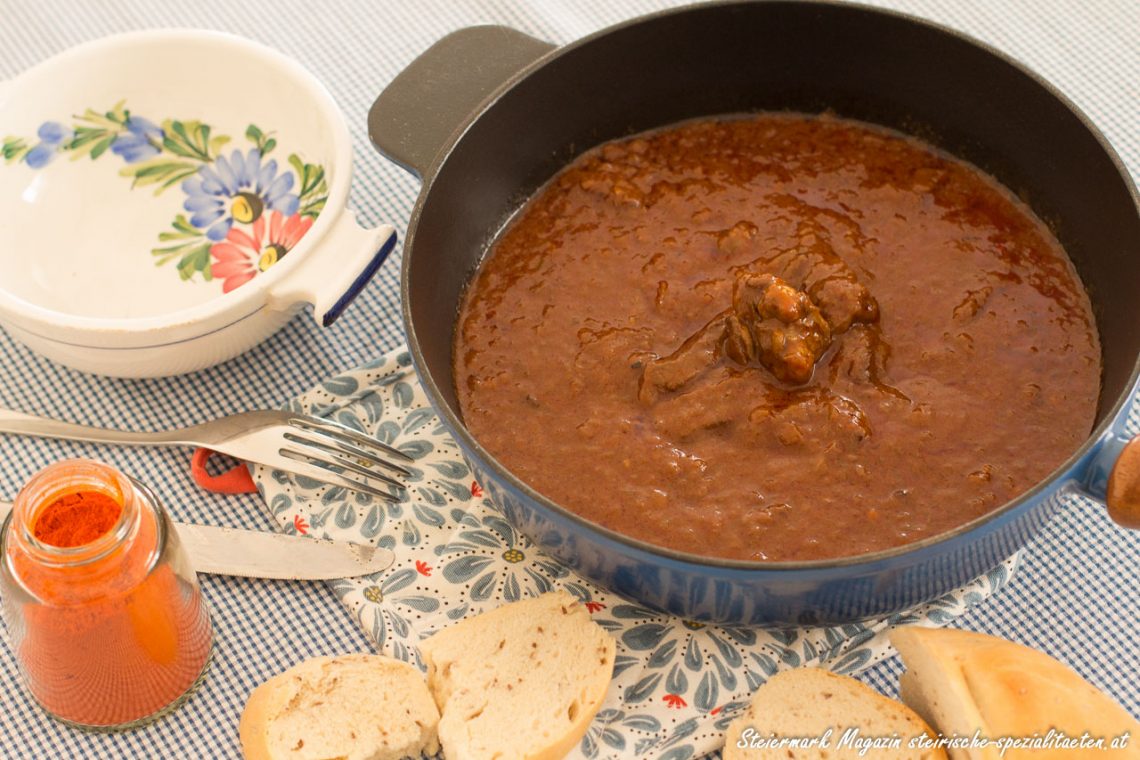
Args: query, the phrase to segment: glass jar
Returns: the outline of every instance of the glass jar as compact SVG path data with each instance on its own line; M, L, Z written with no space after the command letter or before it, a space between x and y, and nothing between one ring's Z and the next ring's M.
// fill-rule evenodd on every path
M212 652L212 627L198 584L168 515L152 491L108 465L88 460L71 460L55 463L36 474L16 497L11 514L0 529L0 589L10 644L32 695L49 714L69 724L89 729L114 730L137 727L175 708L203 678Z

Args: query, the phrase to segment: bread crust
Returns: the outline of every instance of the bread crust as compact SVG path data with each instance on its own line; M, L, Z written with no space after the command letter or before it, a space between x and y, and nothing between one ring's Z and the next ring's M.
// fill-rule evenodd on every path
M1051 728L1078 738L1085 730L1093 737L1105 737L1106 742L1128 731L1132 737L1128 747L1118 750L1056 748L1035 750L1014 747L1006 751L1003 760L1080 760L1093 757L1117 760L1140 758L1140 724L1115 702L1062 662L1036 649L993 636L964 630L909 627L893 630L889 637L909 670L901 678L901 697L945 734L971 735L975 730L988 738L1045 736ZM993 760L1001 755L994 746L951 752L952 757L967 760Z

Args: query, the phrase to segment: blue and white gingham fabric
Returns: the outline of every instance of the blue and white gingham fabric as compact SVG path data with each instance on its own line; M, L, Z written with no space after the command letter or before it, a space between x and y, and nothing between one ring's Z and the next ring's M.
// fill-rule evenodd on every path
M404 230L419 184L373 152L366 139L365 114L378 91L413 58L446 32L476 23L502 23L555 42L566 42L626 18L678 3L661 0L426 0L329 0L317 4L295 0L96 0L0 0L0 80L11 77L37 62L82 41L136 28L182 26L220 29L257 39L299 60L325 82L348 118L356 148L352 204L365 224L389 222ZM366 639L324 584L266 582L202 577L217 631L216 656L205 684L180 711L148 727L121 735L92 735L61 727L30 702L7 646L0 646L0 758L238 758L237 721L249 690L268 677L310 656L366 649ZM184 425L247 409L274 408L323 379L377 356L403 342L397 304L398 252L333 328L320 330L304 315L245 356L202 373L175 379L126 381L85 376L42 360L0 332L0 406L97 425L152 429ZM1134 713L1140 713L1140 536L1114 529L1096 506L1076 499L1029 548L1021 571L1008 589L961 620L961 625L1031 644L1066 661ZM1135 178L1140 174L1137 105L1140 95L1140 5L1133 0L882 0L876 2L963 30L1028 64L1072 98L1106 134ZM61 457L97 457L139 477L164 495L177 519L268 530L273 527L257 497L212 496L199 491L188 478L188 450L141 451L0 437L0 497L10 498L34 471ZM895 694L900 667L896 658L862 675L884 693ZM1133 410L1133 431L1140 429L1140 411Z

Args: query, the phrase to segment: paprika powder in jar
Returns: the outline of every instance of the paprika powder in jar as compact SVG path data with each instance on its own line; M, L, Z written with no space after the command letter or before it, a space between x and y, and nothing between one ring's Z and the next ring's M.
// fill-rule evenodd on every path
M166 512L150 490L106 464L83 460L68 460L51 465L34 476L17 496L11 514L0 530L0 591L10 644L32 695L54 717L79 727L108 730L136 727L175 708L203 678L212 650L212 627L196 578Z

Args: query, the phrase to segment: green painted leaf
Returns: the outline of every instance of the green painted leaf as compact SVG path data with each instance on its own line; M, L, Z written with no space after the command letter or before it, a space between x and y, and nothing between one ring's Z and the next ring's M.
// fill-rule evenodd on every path
M115 136L111 135L104 138L94 145L90 152L90 157L93 161L103 154L112 144L114 142Z
M30 146L24 138L9 136L3 139L2 146L0 150L7 164L21 160L30 150Z
M120 170L120 175L132 178L132 188L158 184L156 195L178 182L196 173L199 167L189 162L159 157L148 161L124 167Z
M210 265L210 242L205 242L190 249L182 255L177 268L182 279L186 280L191 278L196 273L201 273L206 281L213 278L209 271Z

